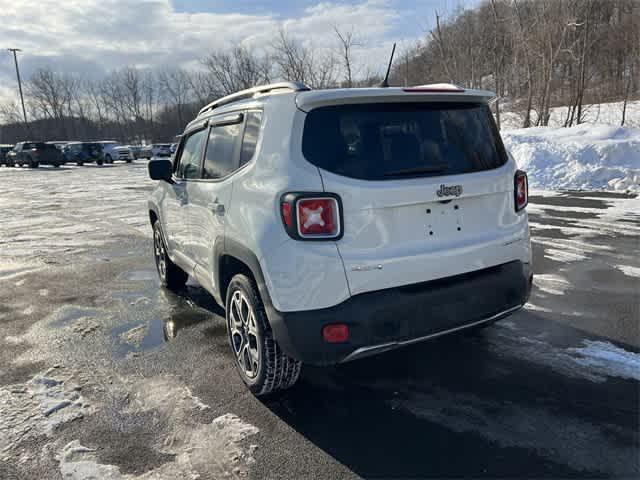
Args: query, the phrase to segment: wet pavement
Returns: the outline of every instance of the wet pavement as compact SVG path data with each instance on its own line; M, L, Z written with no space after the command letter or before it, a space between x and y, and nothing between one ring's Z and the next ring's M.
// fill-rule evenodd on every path
M151 234L145 210L146 196L151 188L144 163L97 168L1 169L3 217L0 244L0 478L149 478L261 478L588 477L640 477L640 205L637 198L599 192L543 193L532 197L529 209L533 238L535 279L533 296L525 309L491 327L430 342L333 368L304 368L300 383L287 393L262 401L248 394L234 370L221 309L203 289L191 282L178 294L159 288L151 252Z

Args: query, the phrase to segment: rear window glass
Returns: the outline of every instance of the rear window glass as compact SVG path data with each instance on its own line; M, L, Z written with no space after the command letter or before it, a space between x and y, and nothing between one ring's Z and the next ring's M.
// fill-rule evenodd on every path
M496 168L506 163L507 157L488 106L484 104L431 102L415 104L384 104L344 105L318 108L308 113L305 123L302 147L305 158L318 167L343 176L368 180L379 180L426 176L435 176L468 173Z

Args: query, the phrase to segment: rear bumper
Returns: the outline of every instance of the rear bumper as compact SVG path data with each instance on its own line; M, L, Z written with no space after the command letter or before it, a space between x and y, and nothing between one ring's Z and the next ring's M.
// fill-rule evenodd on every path
M333 364L352 360L497 320L514 312L526 303L530 293L532 276L529 264L514 261L499 266L433 281L360 294L330 308L297 312L280 312L270 307L268 313L275 337L283 351L290 356L306 363L320 365ZM347 343L329 344L322 339L322 327L333 323L343 323L349 325L350 339Z

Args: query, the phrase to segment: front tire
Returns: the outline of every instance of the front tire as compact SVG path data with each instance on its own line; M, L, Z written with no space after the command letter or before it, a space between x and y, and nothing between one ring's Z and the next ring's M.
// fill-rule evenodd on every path
M108 164L112 164L113 162L113 160L110 154L107 154L105 157L105 162Z
M188 279L188 274L175 264L171 260L168 255L161 229L159 220L153 224L154 242L154 256L158 273L162 286L172 290L178 290L184 287Z
M232 351L234 355L236 367L242 379L252 393L257 396L261 396L290 388L295 384L299 377L301 369L301 362L288 357L280 348L274 338L265 310L255 283L247 275L239 274L233 277L227 290L226 305L226 319L228 335Z

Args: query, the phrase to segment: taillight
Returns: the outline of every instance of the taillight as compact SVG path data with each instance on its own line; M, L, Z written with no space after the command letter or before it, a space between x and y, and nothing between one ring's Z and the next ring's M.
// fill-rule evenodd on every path
M527 206L528 202L528 179L526 173L523 171L518 170L515 174L514 183L514 190L515 210L519 211L523 209Z
M280 204L282 220L286 231L293 238L299 240L318 240L337 239L342 236L342 220L341 203L339 198L336 194L318 193L288 193L283 196Z
M286 228L292 228L293 225L292 208L290 203L283 202L282 204L281 202L281 212L283 223L284 223Z

